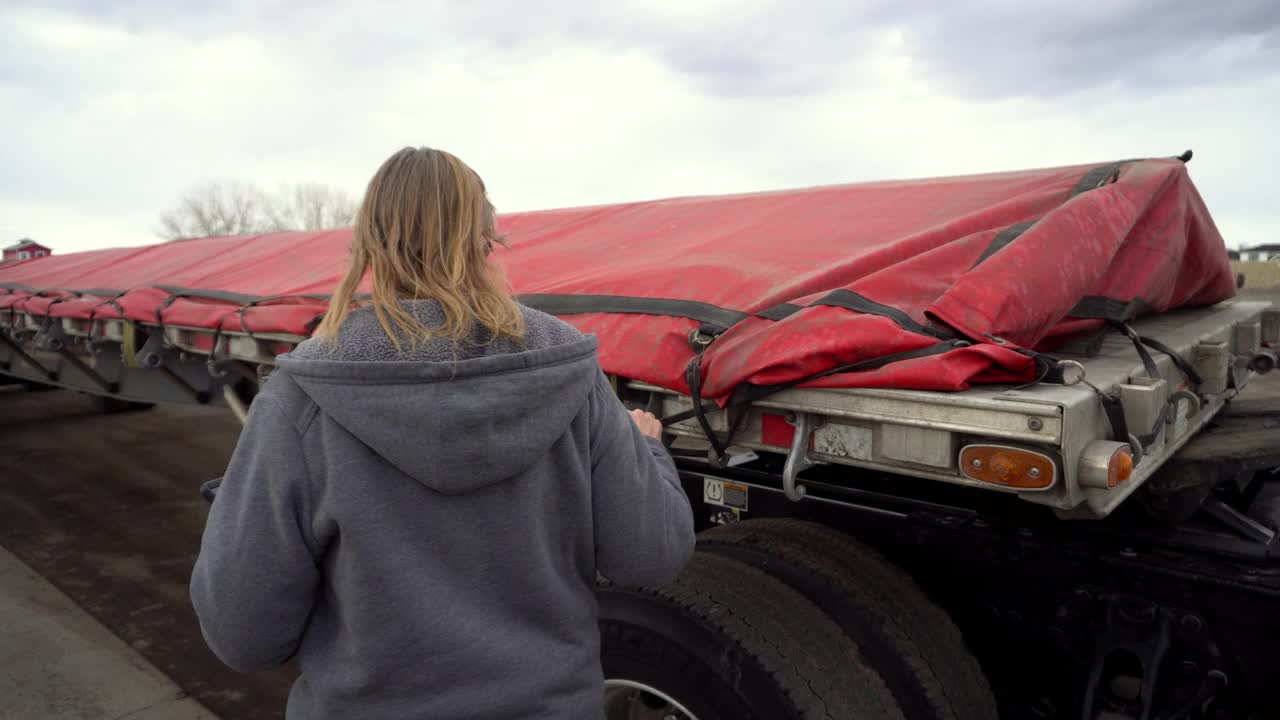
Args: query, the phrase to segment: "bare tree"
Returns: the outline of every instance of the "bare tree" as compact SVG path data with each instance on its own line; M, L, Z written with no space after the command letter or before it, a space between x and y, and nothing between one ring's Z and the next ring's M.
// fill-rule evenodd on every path
M291 186L283 186L268 208L272 226L279 230L318 230L346 226L353 223L357 205L353 198L344 190L315 183L301 183Z
M185 193L176 207L161 214L157 234L169 240L209 236L250 234L265 231L267 199L261 190L252 184L233 182L209 182Z
M346 226L353 223L357 203L344 190L314 183L302 183L291 186L283 186L277 195L269 195L254 184L240 182L211 182L188 191L174 208L161 214L156 234L168 240L226 235L240 235L293 230L315 230Z

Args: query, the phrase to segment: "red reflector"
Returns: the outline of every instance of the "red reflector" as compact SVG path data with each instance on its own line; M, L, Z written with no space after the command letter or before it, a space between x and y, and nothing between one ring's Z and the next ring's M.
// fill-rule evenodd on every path
M765 413L762 418L761 442L766 445L789 448L794 440L796 428L781 415ZM809 449L813 450L813 438L812 435L809 439Z
M789 447L793 440L795 429L782 415L770 414L762 414L762 420L761 443L768 445L782 447Z

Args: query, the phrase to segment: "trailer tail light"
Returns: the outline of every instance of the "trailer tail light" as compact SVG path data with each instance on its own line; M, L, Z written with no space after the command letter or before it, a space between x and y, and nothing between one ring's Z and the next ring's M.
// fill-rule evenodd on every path
M1132 452L1130 448L1126 447L1116 452L1112 457L1109 467L1108 485L1113 487L1121 482L1128 480L1132 475L1134 467L1134 460Z
M1135 461L1132 449L1128 444L1108 441L1095 441L1087 446L1081 456L1079 475L1079 481L1082 486L1100 489L1111 489L1130 479L1134 471Z
M1052 458L1040 453L1019 448L989 445L969 445L962 450L960 456L960 470L965 477L982 483L1025 490L1043 490L1052 486L1056 480L1057 465Z

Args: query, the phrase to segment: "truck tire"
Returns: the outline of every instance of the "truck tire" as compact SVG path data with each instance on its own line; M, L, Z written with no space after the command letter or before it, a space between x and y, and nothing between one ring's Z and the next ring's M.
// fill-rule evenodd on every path
M908 575L874 551L846 535L823 526L801 521L764 519L731 524L702 533L698 548L751 564L789 585L829 615L861 650L861 659L882 676L908 720L980 720L998 718L994 696L977 660L968 652L960 632L946 613L929 600Z
M875 720L904 718L880 676L856 661L858 649L820 609L769 575L731 559L696 551L684 573L673 584L658 588L602 587L599 592L602 664L606 680L606 719L673 718L681 720Z

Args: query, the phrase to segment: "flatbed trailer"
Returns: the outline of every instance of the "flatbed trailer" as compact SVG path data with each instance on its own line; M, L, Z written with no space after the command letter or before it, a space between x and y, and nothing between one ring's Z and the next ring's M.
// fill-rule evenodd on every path
M1274 541L1280 520L1280 400L1249 400L1256 369L1270 369L1268 345L1280 343L1280 315L1266 303L1234 301L1214 307L1173 312L1140 320L1132 329L1188 360L1181 369L1171 355L1154 354L1155 379L1127 335L1117 332L1057 352L1066 375L1062 383L981 387L958 393L865 389L790 389L713 416L713 431L737 425L728 456L716 460L699 424L686 418L666 428L702 532L700 554L735 560L730 569L758 568L749 585L773 577L790 591L758 612L790 617L799 601L815 605L868 647L888 640L867 636L866 614L849 614L850 598L870 591L845 587L850 574L881 573L880 583L903 597L876 596L854 604L888 616L929 672L903 680L909 663L863 657L878 672L910 717L975 717L992 707L980 678L928 701L971 652L980 661L1006 717L1276 717L1267 668L1280 669L1280 546ZM168 402L224 405L242 418L277 357L305 338L283 334L267 336L112 320L88 322L21 315L0 343L0 371L10 380L83 392L115 411ZM643 681L615 677L612 717L668 717L733 717L683 690L658 642L681 642L666 632L673 606L695 623L709 623L707 608L675 606L671 596L602 586L607 661L634 676L637 651L644 663ZM974 447L1023 451L1049 460L1040 488L1005 487L972 477L962 466ZM627 403L677 417L692 406L690 397L648 384L617 379L618 393ZM1142 428L1147 442L1119 443L1103 397L1118 398L1130 428ZM933 627L894 617L897 603L936 608ZM1118 450L1133 450L1133 470L1124 478L1108 477L1108 462ZM935 630L945 636L954 621L968 644L939 651ZM837 563L814 554L814 542L846 544ZM1219 715L1172 712L1203 700ZM1200 376L1200 393L1185 391L1187 364ZM760 662L730 633L723 640L743 652L742 663ZM709 672L741 673L701 658ZM731 605L720 586L705 591Z
M723 435L734 424L732 464L747 462L759 453L785 454L784 493L795 501L805 497L800 472L815 464L831 464L1010 493L1025 501L1050 507L1064 517L1106 517L1139 488L1246 387L1258 366L1269 371L1275 362L1267 347L1280 341L1280 314L1267 303L1236 301L1215 307L1172 312L1137 322L1131 328L1138 336L1154 339L1172 353L1148 355L1149 369L1127 336L1118 332L1077 342L1053 355L1069 378L1061 384L1038 383L1021 387L984 386L957 393L867 389L788 389L712 417L710 429ZM284 334L257 335L111 320L93 322L64 319L56 322L23 313L0 342L0 369L10 377L138 403L171 402L222 403L242 417L259 381L268 374L276 358L306 338ZM1038 481L1026 477L1003 485L960 463L964 451L989 446L1042 454L1048 463ZM651 384L622 380L619 392L667 418L688 415L694 401L687 396ZM704 430L691 418L667 425L678 451L709 450ZM1104 398L1116 397L1128 428L1144 429L1143 436L1126 431L1117 439ZM1122 480L1107 474L1117 450L1133 453L1133 467ZM1196 371L1200 392L1189 392L1186 370ZM1189 358L1184 368L1174 358Z
M621 587L599 579L600 625L608 720L1082 718L1086 720L1280 719L1273 679L1280 663L1280 392L1266 389L1280 349L1280 313L1268 304L1234 299L1225 247L1186 173L1183 157L1002 174L530 213L503 220L514 239L507 271L522 300L596 334L620 400L660 415L699 528L698 552L679 579L665 587ZM35 388L58 387L88 394L106 411L136 410L161 402L225 406L243 420L279 356L305 340L325 306L349 232L203 240L31 261L0 269L0 377ZM216 502L216 478L200 488Z

